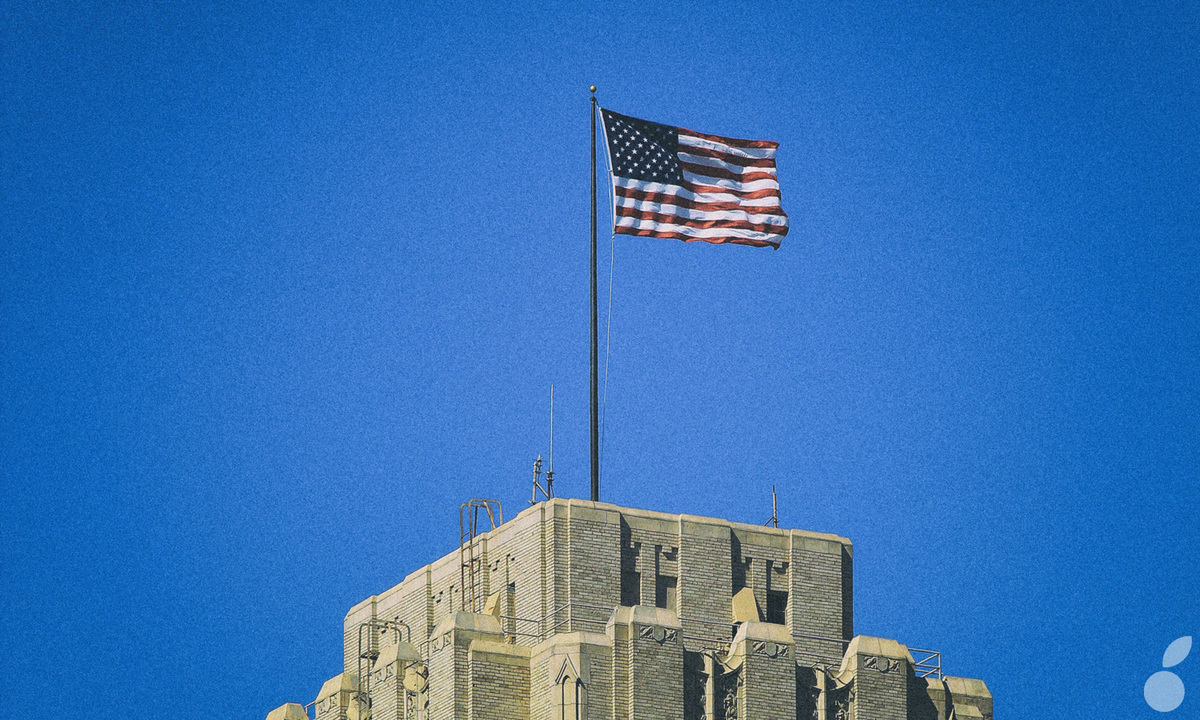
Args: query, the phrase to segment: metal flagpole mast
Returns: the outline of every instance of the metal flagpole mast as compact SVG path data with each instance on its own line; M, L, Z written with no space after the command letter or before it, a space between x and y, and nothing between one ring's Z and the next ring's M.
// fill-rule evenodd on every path
M595 96L596 86L590 85L591 133L591 231L590 235L591 253L591 351L590 374L590 421L591 455L591 501L599 501L599 445L598 422L598 328L597 305L597 206L596 165L596 113L597 101Z

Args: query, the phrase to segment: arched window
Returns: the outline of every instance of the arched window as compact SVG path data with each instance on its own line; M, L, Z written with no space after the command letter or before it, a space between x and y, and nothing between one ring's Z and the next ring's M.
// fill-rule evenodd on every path
M571 660L567 658L564 662L555 682L558 690L555 702L555 720L587 720L586 707L587 703L586 688Z

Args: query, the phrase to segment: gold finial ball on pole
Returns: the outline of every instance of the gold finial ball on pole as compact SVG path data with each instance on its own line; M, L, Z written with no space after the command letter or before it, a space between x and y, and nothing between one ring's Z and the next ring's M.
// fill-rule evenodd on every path
M597 89L595 85L590 85L589 88L590 92L594 94L595 93Z

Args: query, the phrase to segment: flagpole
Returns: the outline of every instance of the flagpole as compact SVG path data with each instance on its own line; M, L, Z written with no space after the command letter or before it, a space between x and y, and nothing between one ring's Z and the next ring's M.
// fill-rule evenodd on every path
M590 374L590 422L591 466L591 501L599 501L599 444L598 421L598 327L597 304L597 215L596 152L596 86L590 85L591 127L591 229L590 237L591 253L591 351Z

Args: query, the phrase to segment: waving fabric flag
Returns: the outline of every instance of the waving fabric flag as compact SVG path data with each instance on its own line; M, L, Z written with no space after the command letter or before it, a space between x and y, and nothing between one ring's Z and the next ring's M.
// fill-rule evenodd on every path
M730 243L777 248L788 231L788 216L783 212L775 161L777 142L728 138L642 120L602 109L601 113L613 183L614 233L716 243Z

